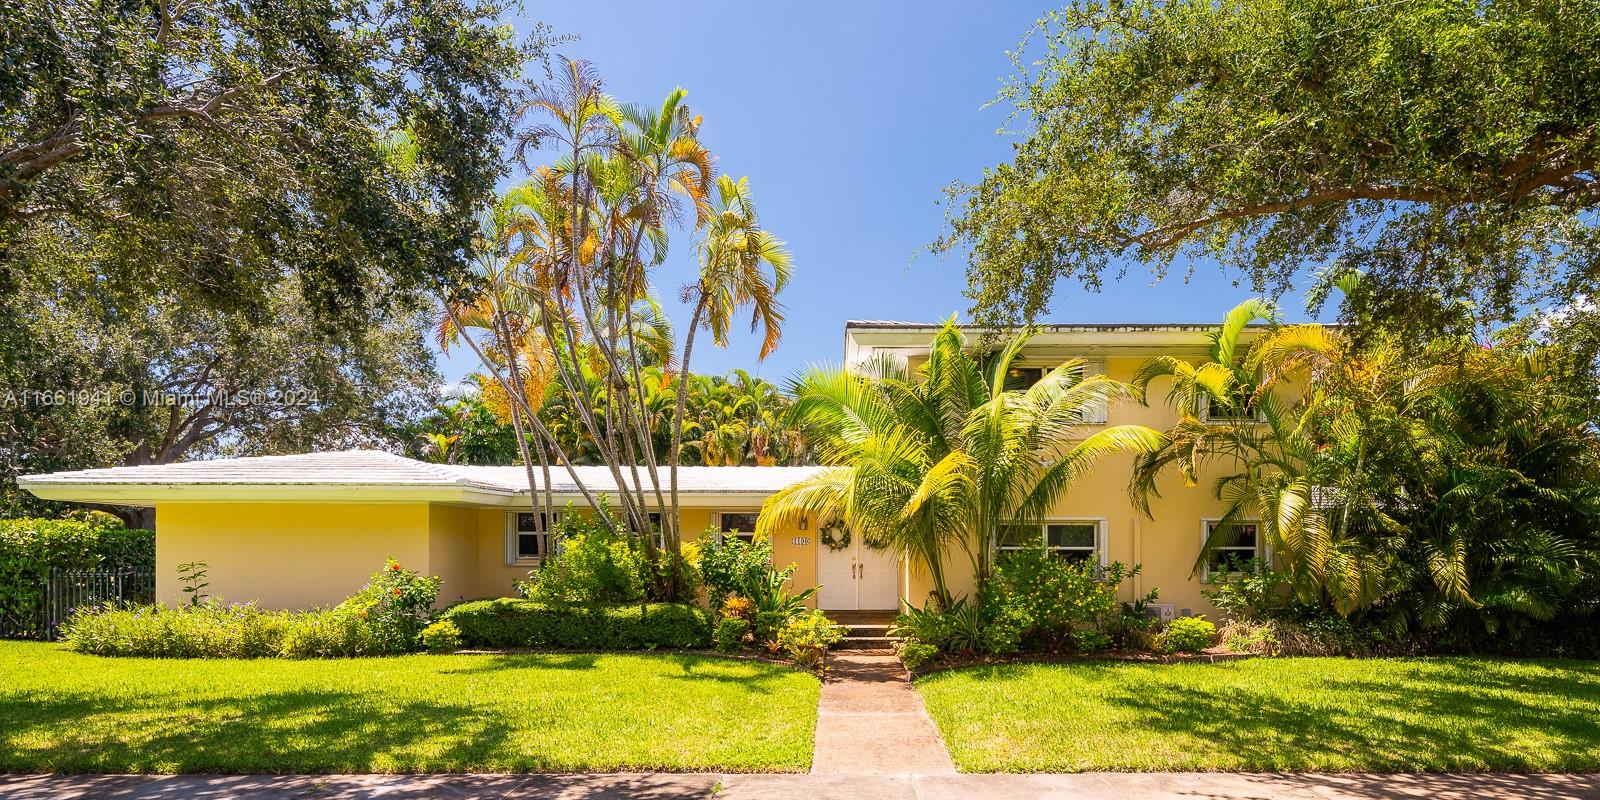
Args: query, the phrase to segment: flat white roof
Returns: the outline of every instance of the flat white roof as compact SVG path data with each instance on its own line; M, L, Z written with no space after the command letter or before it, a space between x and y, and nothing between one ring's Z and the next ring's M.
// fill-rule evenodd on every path
M427 463L376 450L354 450L294 455L236 458L70 471L19 477L20 486L43 499L149 506L157 502L290 501L325 502L446 502L510 506L526 504L529 491L527 472L522 466L476 466ZM685 466L678 469L679 491L694 506L742 500L745 505L758 504L765 496L814 473L818 467L711 467ZM619 488L609 467L579 465L573 469L592 493L615 494ZM581 496L576 482L564 467L550 467L551 492L563 500ZM634 488L633 468L624 468L623 487ZM647 469L638 467L639 480L650 490ZM534 480L542 493L543 470L535 467ZM664 492L668 489L665 469L659 470Z

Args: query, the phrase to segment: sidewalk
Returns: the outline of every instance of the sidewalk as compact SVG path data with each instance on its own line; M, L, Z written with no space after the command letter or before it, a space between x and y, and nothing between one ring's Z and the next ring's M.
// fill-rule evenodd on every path
M841 651L831 659L832 673L821 689L812 770L812 775L929 776L952 776L957 771L915 688L904 679L904 671L898 658L892 654Z
M86 800L93 797L123 800L634 800L961 800L1193 800L1197 798L1238 798L1246 800L1476 800L1480 798L1537 798L1541 800L1600 800L1600 775L1540 775L1470 774L1437 775L1170 773L1085 773L1066 775L963 775L927 776L634 774L578 775L453 775L217 776L0 775L0 796L12 800Z

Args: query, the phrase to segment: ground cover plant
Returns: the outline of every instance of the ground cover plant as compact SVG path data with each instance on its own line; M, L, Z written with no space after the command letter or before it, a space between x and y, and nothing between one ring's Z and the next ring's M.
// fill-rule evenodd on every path
M1600 663L1573 661L1521 661L1454 657L1417 659L1284 658L1215 663L1145 664L1102 662L997 665L937 672L916 683L958 767L967 772L1011 772L1211 770L1416 771L1594 771L1600 762Z
M418 655L356 661L212 660L185 662L179 670L168 660L95 658L43 643L0 641L0 772L206 772L239 773L579 771L652 770L689 771L802 771L810 764L819 683L812 675L777 665L704 656L652 654Z

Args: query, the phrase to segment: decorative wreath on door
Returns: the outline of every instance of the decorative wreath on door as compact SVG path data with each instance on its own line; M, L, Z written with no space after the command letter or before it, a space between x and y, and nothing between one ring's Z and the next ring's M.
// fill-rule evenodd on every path
M820 542L831 550L836 551L842 550L850 546L852 541L852 533L845 525L842 520L833 519L820 527L818 533Z

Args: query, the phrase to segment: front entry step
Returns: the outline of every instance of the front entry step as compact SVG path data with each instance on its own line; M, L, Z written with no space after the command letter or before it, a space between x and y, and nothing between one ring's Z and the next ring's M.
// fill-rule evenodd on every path
M828 617L847 628L846 638L833 648L837 650L867 650L890 651L897 640L888 633L896 615L895 611L853 611L827 611Z

